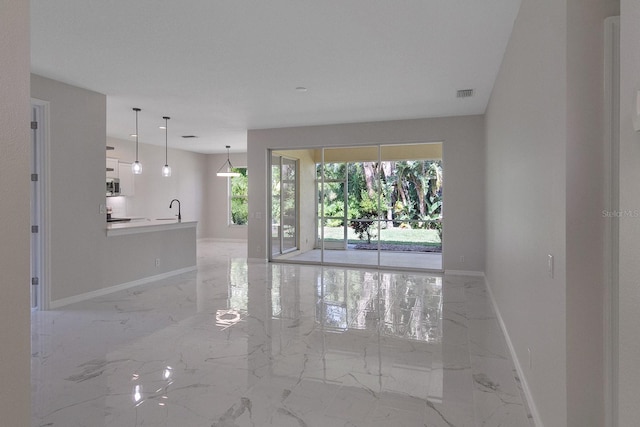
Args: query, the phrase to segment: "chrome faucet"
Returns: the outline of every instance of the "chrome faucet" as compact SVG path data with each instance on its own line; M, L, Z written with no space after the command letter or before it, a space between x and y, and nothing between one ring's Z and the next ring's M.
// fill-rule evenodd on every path
M181 207L180 202L178 199L174 199L172 200L171 200L169 208L171 209L174 201L178 203L178 221L181 222Z

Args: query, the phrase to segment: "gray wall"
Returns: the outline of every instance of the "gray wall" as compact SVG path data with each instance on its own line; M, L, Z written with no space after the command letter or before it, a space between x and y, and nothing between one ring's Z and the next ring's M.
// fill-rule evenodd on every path
M268 149L288 149L421 142L443 142L443 155L445 187L443 192L444 202L444 218L443 267L448 270L484 271L484 116L458 117L408 120L259 130L249 130L248 135L248 165L252 178L249 182L249 243L248 254L250 258L265 259L267 255L267 161Z
M619 396L619 426L635 426L640 418L640 405L638 405L638 384L640 384L640 370L638 366L640 359L640 341L637 336L640 329L640 261L640 218L636 215L640 208L640 133L634 132L631 118L635 113L635 100L636 92L640 87L640 25L640 3L634 0L622 0L621 9L621 64L620 131L620 211L631 211L631 215L624 215L620 219L619 305Z
M105 203L104 190L104 176L101 172L105 167L106 123L106 99L104 95L38 76L31 75L31 94L33 98L50 102L50 141L49 150L50 156L49 175L51 284L50 289L51 301L94 290L102 287L101 273L104 257L105 215L100 213L100 205Z
M17 0L2 1L0 17L0 56L2 63L0 75L0 198L3 210L0 232L2 239L0 246L0 287L2 294L0 303L0 374L4 385L0 388L0 412L3 424L9 426L30 426L30 333L29 284L29 241L30 183L29 78L30 55L29 50L29 2Z
M538 415L545 426L603 425L604 419L603 251L603 221L602 217L603 189L603 25L605 17L616 12L616 2L595 0L585 3L575 0L523 0L486 114L487 143L486 160L487 179L486 277L522 369L523 379L533 398ZM555 257L555 277L548 277L548 254Z
M171 245L157 233L149 233L140 238L138 246L126 245L129 236L106 237L106 219L100 208L105 202L106 96L39 76L31 75L31 97L49 102L50 109L49 186L50 209L49 214L51 279L49 285L50 301L54 302L117 285L151 276L195 265L195 253L180 250L178 244ZM169 216L169 196L194 201L193 212L188 202L185 206L185 220L191 219L201 208L201 195L194 195L201 186L206 165L202 158L200 162L188 154L184 163L186 171L176 173L172 193L163 198L165 209L156 217ZM140 159L148 176L136 190L142 197L146 192L163 194L164 189L159 170L164 163L164 155L158 156L158 147L143 148ZM136 262L115 262L125 252ZM161 266L157 269L153 261L156 257L161 258ZM183 165L176 154L176 168ZM154 196L149 196L150 203L155 204ZM119 265L118 273L114 273L114 265ZM156 171L152 166L157 163Z
M604 281L604 235L605 219L602 214L604 199L604 37L604 20L619 13L619 0L567 0L567 117L566 178L566 271L567 367L567 417L569 426L582 426L595 423L604 426L604 366L605 362L604 345L605 288Z

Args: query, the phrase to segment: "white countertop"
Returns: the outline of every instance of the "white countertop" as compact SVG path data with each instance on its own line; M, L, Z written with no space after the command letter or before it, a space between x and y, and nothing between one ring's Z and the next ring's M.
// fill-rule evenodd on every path
M160 231L175 229L197 227L197 221L179 221L176 219L173 218L169 219L137 219L127 222L119 222L107 223L106 232L107 236L113 236Z

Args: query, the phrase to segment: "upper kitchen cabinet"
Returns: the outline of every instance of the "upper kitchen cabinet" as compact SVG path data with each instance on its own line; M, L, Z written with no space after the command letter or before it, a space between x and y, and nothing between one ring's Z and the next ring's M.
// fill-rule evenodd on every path
M119 170L120 188L120 192L121 196L132 196L135 194L134 189L134 175L131 168L131 163L119 162Z
M109 178L119 178L119 163L118 159L110 158L106 158L106 177Z
M106 179L115 178L119 180L120 196L134 196L134 176L131 169L131 163L120 162L118 159L112 158L106 158Z

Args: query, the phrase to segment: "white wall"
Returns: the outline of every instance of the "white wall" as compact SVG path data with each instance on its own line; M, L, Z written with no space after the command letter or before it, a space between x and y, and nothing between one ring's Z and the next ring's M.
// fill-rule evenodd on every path
M227 160L227 153L223 154L210 154L207 159L208 173L206 180L208 202L207 209L209 220L207 224L206 237L221 240L247 240L247 226L243 226L229 225L228 220L229 205L228 194L228 178L217 177L216 173ZM246 153L232 153L229 157L231 162L234 167L247 167L247 158ZM251 169L248 170L249 181L251 181L253 175Z
M640 208L640 133L633 132L632 117L635 112L635 95L640 86L640 25L640 3L634 0L621 0L621 58L620 135L620 208L622 212L630 211L632 215L624 215L620 219L619 302L619 404L619 426L637 425L640 415L640 406L638 400L640 377L639 363L640 359L640 340L637 335L640 330L640 218L636 215Z
M286 149L309 148L419 142L443 142L443 156L445 180L444 203L443 265L446 270L459 270L482 271L484 266L484 116L457 117L409 120L258 130L249 130L248 135L248 159L251 176L256 178L249 179L249 245L248 254L250 258L265 259L267 255L267 163L268 149ZM464 262L459 261L464 255Z
M2 203L2 220L0 224L0 235L2 239L0 246L0 287L2 294L0 306L0 375L4 384L0 389L0 412L3 424L9 426L30 426L30 350L29 267L29 220L30 204L29 200L30 148L29 68L30 64L29 39L29 2L18 0L9 0L1 2L0 25L0 59L2 63L0 75L0 199Z
M574 0L523 0L486 113L486 167L487 211L486 276L522 368L522 374L534 400L534 408L545 426L604 425L603 347L603 221L601 216L603 199L603 40L604 17L615 13L615 2L594 0L587 3ZM548 276L548 254L554 255L554 278ZM531 369L529 365L529 348L531 352Z
M173 149L168 149L168 163L172 169L172 177L161 177L161 169L165 162L165 148L149 144L139 143L139 160L143 167L143 174L134 176L135 195L130 197L107 198L107 203L116 209L126 204L126 216L148 218L152 219L174 217L178 212L176 203L171 210L169 206L171 199L178 198L181 204L181 212L183 221L198 221L197 234L198 238L207 237L208 223L211 219L209 211L208 175L209 165L208 155ZM107 144L115 148L105 153L107 157L116 158L123 162L130 163L135 162L135 141L127 141L108 137Z

